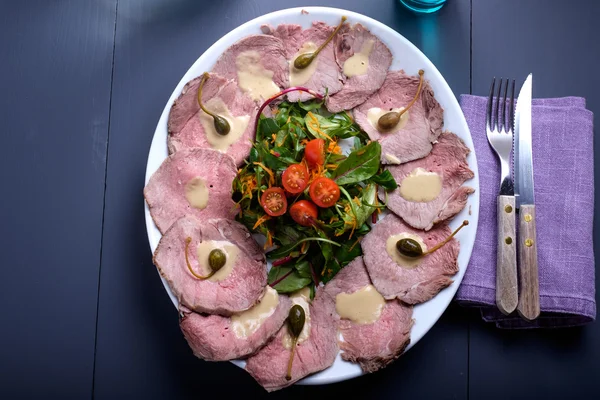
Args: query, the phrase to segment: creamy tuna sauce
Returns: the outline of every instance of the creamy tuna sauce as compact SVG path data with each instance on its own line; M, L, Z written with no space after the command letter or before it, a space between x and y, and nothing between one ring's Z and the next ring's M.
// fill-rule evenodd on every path
M393 155L386 152L385 157L390 163L396 164L400 164L401 162L402 161Z
M294 66L294 60L299 56L306 53L311 53L317 50L317 46L312 42L305 42L302 46L298 52L291 59L289 69L290 79L290 86L299 86L307 82L311 77L314 73L317 67L318 63L318 57L314 58L312 62L306 68L302 69L296 69Z
M344 319L348 319L358 324L369 324L373 323L379 319L382 311L385 304L385 300L381 294L377 291L373 285L367 285L357 291L350 293L339 293L336 297L336 310L339 316Z
M211 271L208 260L210 252L214 249L220 249L226 254L226 262L224 266L208 279L210 281L216 282L224 280L229 276L238 257L240 252L239 248L231 243L226 241L217 241L207 240L199 243L197 249L197 257L199 265L197 273L204 276L209 275Z
M422 168L416 168L401 181L399 191L401 196L405 199L412 202L430 202L438 197L442 188L442 179L437 173L428 171Z
M207 187L206 182L203 178L198 176L193 178L186 183L185 188L185 196L187 200L191 207L202 210L207 206L209 196L209 192Z
M279 297L277 291L269 286L267 286L264 294L260 301L254 306L248 310L240 313L235 314L231 317L232 325L232 331L237 338L247 338L257 331L265 320L269 318L275 311L279 303Z
M409 238L414 240L419 243L424 253L427 251L427 247L422 239L419 235L413 234L407 232L403 232L389 237L386 242L386 250L388 254L392 259L395 263L404 268L410 269L414 268L418 266L421 258L412 258L406 257L400 254L396 247L396 243L401 239Z
M303 328L298 338L297 342L298 344L303 342L309 337L310 333L310 310L309 306L310 298L310 288L303 288L303 289L293 293L290 297L292 302L292 306L296 304L300 305L304 309L305 315L305 323ZM285 327L285 332L282 339L282 343L285 348L289 350L292 346L293 341L291 336L288 331L288 326L286 322Z
M378 122L381 116L390 112L401 112L405 107L395 108L390 110L375 107L369 109L367 113L367 118L372 127L376 129L381 132L396 131L401 129L405 127L408 121L409 117L409 112L407 111L401 115L400 120L392 129L386 130L380 128Z
M268 70L263 67L261 61L261 56L257 51L249 50L239 54L236 59L236 64L239 87L248 93L250 97L255 100L266 99L279 92L280 88L273 82L273 71Z
M200 110L200 120L205 132L207 141L213 149L223 152L226 152L231 145L240 139L247 127L250 117L246 115L236 117L231 114L226 104L219 98L212 98L204 104L207 109L212 112L219 115L227 120L230 125L230 132L226 135L221 135L217 133L214 124L214 119L209 115Z
M367 40L363 45L360 52L356 52L349 58L344 62L343 69L344 74L348 77L362 75L366 74L368 69L369 63L369 56L372 50L374 44L374 40Z

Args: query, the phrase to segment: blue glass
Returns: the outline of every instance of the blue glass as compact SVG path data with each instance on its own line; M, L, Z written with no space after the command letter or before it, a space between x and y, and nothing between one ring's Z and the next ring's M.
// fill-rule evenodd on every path
M447 0L399 0L404 6L413 11L419 13L432 13L438 11L445 4Z

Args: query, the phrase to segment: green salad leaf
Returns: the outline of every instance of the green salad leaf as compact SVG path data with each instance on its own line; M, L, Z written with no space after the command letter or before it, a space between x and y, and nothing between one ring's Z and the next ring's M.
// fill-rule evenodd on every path
M366 181L375 175L379 169L381 153L381 146L378 142L372 141L364 147L353 150L344 161L342 161L332 173L331 177L339 185L344 185Z
M375 183L387 190L395 190L398 186L392 175L389 170L385 170L379 174L373 175L370 179L370 181Z
M312 280L310 276L306 277L301 276L299 272L293 267L276 267L270 269L268 276L268 284L270 285L280 293L290 293L301 289L310 284Z

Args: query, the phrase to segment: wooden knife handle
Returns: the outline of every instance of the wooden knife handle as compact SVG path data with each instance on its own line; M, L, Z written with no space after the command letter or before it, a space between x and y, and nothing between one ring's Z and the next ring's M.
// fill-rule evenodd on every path
M502 313L507 315L514 311L518 303L517 269L516 246L517 248L516 227L516 220L515 197L500 195L497 200L497 253L496 276L496 303L498 308Z
M520 285L521 290L517 309L519 314L525 319L530 321L536 319L540 313L539 284L537 248L535 209L535 205L522 205L519 210L519 263Z

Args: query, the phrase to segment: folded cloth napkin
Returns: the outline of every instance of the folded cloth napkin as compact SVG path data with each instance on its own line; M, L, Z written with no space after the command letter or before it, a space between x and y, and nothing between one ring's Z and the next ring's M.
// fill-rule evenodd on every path
M480 180L480 214L476 240L470 262L456 297L461 304L480 307L484 321L493 322L500 328L526 328L578 326L594 320L596 314L595 291L595 266L593 248L594 179L593 146L593 114L585 108L585 99L572 97L549 99L534 99L532 115L533 133L533 153L541 316L533 322L524 321L514 313L509 316L502 315L495 305L496 229L496 199L499 189L499 161L488 143L485 128L487 98L467 95L462 95L461 105L472 136L477 157Z

